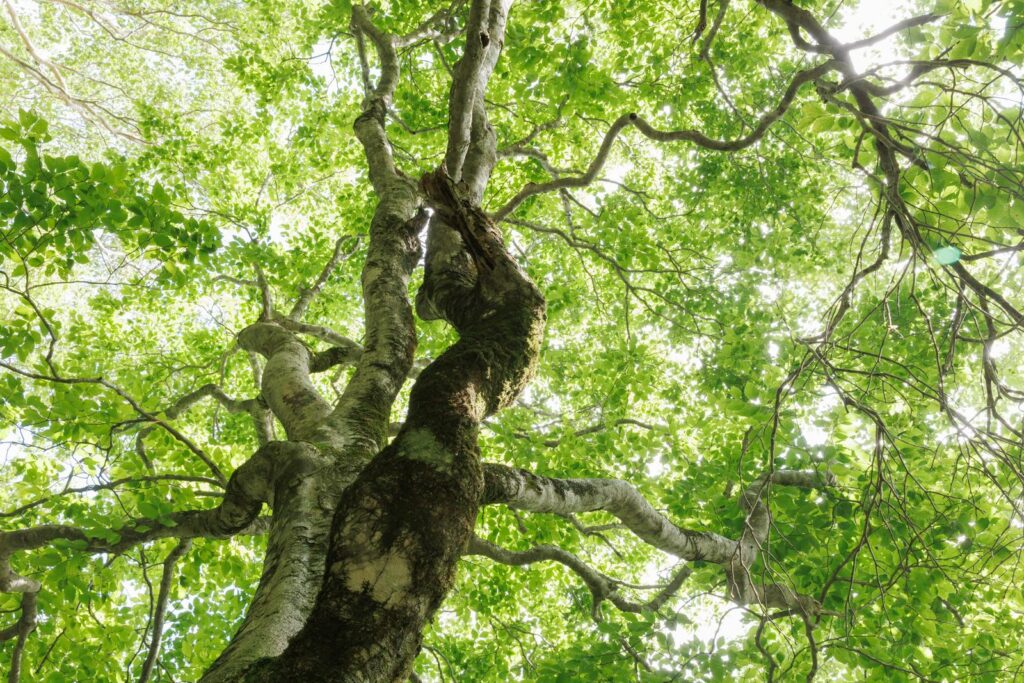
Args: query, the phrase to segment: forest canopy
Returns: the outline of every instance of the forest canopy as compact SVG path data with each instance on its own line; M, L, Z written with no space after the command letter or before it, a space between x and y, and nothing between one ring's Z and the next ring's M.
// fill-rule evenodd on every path
M1023 671L1024 548L1024 0L640 0L236 1L212 0L0 0L0 669L15 681L180 681L301 680L546 681L848 680L1011 681Z

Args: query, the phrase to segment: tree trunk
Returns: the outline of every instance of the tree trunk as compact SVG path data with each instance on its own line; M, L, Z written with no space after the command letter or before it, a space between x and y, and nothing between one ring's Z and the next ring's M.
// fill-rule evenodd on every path
M280 657L258 663L245 678L251 681L278 681L286 678L313 681L405 681L421 644L421 632L453 585L456 565L471 537L483 490L483 474L477 443L480 420L516 399L536 364L545 318L543 296L509 256L485 214L460 197L444 170L424 178L423 189L435 212L428 233L425 282L416 303L422 317L441 317L456 327L461 338L421 374L412 391L407 420L395 440L380 452L343 493L333 522L323 584L307 623Z

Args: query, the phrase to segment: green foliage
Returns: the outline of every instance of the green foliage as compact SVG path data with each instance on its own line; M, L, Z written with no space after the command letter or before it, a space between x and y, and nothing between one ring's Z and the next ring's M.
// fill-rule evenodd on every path
M21 277L30 269L38 268L43 276L57 275L67 280L75 263L88 263L99 233L116 237L131 258L160 260L172 276L182 266L191 264L213 252L219 244L219 235L209 222L188 218L175 207L168 192L158 180L146 188L128 177L129 167L126 161L85 163L77 156L56 156L46 153L46 143L52 139L46 121L33 113L22 110L17 120L0 127L0 135L9 146L0 148L0 182L4 200L0 205L0 218L8 227L0 253L0 258L12 262L10 276Z
M839 73L805 88L756 146L729 154L624 133L595 183L568 196L542 194L525 201L501 228L550 304L542 366L522 401L487 424L480 440L483 457L554 477L624 477L678 525L738 537L745 527L737 492L769 468L829 470L841 485L824 493L773 489L771 554L758 571L824 602L815 632L820 680L1012 680L1024 618L1020 576L1023 349L1019 321L963 283L958 267L1020 309L1024 287L1020 68L1024 61L1024 2L894 3L944 16L900 33L857 69L887 87L906 75L908 65L884 61L971 60L999 67L939 68L889 96L884 111L906 151L895 192L921 233L917 244L887 221L880 154ZM56 366L68 378L104 378L154 415L202 384L216 382L233 398L256 395L249 361L233 351L234 335L260 313L256 263L284 305L315 279L341 237L347 253L307 316L357 340L363 334L359 276L374 199L351 127L363 96L356 43L348 32L351 3L197 1L123 5L110 18L82 16L68 3L43 3L22 18L26 31L60 63L74 106L6 56L0 63L0 209L0 360L23 373L0 368L0 531L53 522L81 526L91 538L116 543L128 519L165 520L172 510L208 508L216 501L209 470L183 443L160 429L140 435L139 413L106 385L39 381ZM793 74L819 60L796 49L783 23L755 2L732 2L706 55L693 37L698 1L517 2L487 99L500 147L527 140L563 175L577 175L591 162L612 119L633 110L664 130L697 129L713 139L735 139L777 105ZM519 569L468 557L415 665L424 679L482 681L755 680L773 666L777 680L801 679L813 664L804 624L793 616L766 621L727 602L721 568L698 563L679 596L656 614L622 614L606 603L597 622L579 577L552 563ZM15 569L42 582L39 627L26 644L27 681L110 680L138 676L160 564L174 544L166 538L119 554L87 554L77 541L15 556ZM262 539L241 536L227 541L199 540L178 566L157 680L195 680L230 639L261 571ZM445 44L418 43L401 50L403 72L389 126L397 161L411 178L437 166L444 149L450 67L463 52L459 38ZM618 529L584 536L566 519L487 508L480 512L479 535L512 549L555 543L629 585L665 582L676 563ZM205 400L172 421L227 473L257 446L249 418ZM540 158L509 156L500 159L483 204L494 211L527 184L551 179ZM388 32L405 35L444 3L380 2L373 18ZM453 341L450 329L420 323L418 357L433 359ZM857 22L842 2L797 2L835 27ZM33 59L8 24L0 24L0 45L23 61ZM19 607L17 596L0 592L0 630ZM347 378L343 372L314 378L326 397ZM181 478L154 481L137 444L159 472ZM624 586L622 592L642 602L651 592ZM880 268L862 271L888 249ZM594 513L587 525L614 521Z

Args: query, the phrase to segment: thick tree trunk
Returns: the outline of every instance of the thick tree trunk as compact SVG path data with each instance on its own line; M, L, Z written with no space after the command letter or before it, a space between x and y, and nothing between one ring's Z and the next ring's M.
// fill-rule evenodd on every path
M333 492L340 484L324 465L324 458L312 447L295 444L295 453L289 453L290 462L280 462L281 469L272 480L276 482L271 500L273 512L262 576L242 624L232 641L202 678L203 683L236 682L249 664L261 658L279 654L304 623L313 605L325 562L329 525L334 510L330 503L339 497Z
M480 420L512 401L523 388L536 363L545 317L543 296L507 254L493 227L480 210L462 199L443 170L424 179L424 191L435 212L428 236L425 282L416 303L423 318L441 317L457 328L461 339L424 371L412 390L407 420L397 438L370 462L343 494L334 518L323 584L307 623L280 657L254 665L246 678L252 681L398 681L407 678L421 642L421 632L453 585L456 566L471 537L483 491L483 474L477 443Z
M365 345L356 372L334 410L318 396L307 374L313 364L311 354L287 331L267 320L245 330L239 344L268 358L263 394L291 439L310 443L319 451L307 469L279 484L288 489L273 502L275 520L268 546L266 568L250 612L232 644L207 675L206 682L230 680L244 670L246 680L404 681L419 648L422 630L452 586L456 565L470 540L483 491L483 473L476 442L480 421L517 397L536 364L545 317L544 298L504 250L500 235L478 205L496 159L494 133L488 122L482 97L503 45L508 0L472 3L466 33L469 38L453 82L447 158L455 182L443 168L425 177L419 189L395 168L385 130L385 115L398 78L396 39L377 30L363 6L353 7L352 28L374 44L382 67L379 83L369 94L354 129L366 153L371 183L379 199L362 276L367 325ZM391 405L411 366L416 337L406 288L419 254L418 235L429 212L415 209L425 202L434 212L428 234L424 282L416 301L421 319L445 319L457 329L461 339L422 373L412 390L407 421L395 440L383 449ZM334 512L329 535L323 518L326 509Z

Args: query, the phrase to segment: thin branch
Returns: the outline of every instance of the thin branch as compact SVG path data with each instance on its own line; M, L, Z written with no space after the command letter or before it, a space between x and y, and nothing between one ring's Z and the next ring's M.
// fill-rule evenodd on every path
M261 306L260 321L268 321L272 319L274 314L274 308L272 294L268 281L267 281L261 266L257 262L254 266L256 274L256 280L260 295Z
M32 379L47 381L62 384L96 384L111 390L127 402L141 417L160 426L195 454L206 464L217 480L223 484L228 481L217 464L212 461L208 455L186 436L164 420L147 411L133 398L118 386L101 377L87 378L72 378L42 375L21 369L8 363L0 361L0 366L22 376Z
M164 560L162 575L152 621L152 632L148 652L139 677L139 683L146 683L150 678L158 658L163 632L164 621L173 581L175 564L191 547L191 539L181 539L175 547Z
M34 508L47 503L55 498L67 495L116 489L127 484L136 484L171 481L202 483L217 487L223 487L220 481L210 478L187 475L168 474L137 477L127 477L113 480L108 482L77 487L68 487L52 495L39 498L6 512L0 512L0 518L6 518L17 517Z
M644 603L630 601L619 594L618 590L622 583L592 568L572 553L553 545L538 545L524 551L512 551L475 536L470 540L466 555L482 555L496 562L513 566L522 566L541 561L554 561L566 566L580 577L593 595L593 613L596 614L601 602L607 600L624 612L638 613L658 610L669 599L676 593L691 573L690 567L685 567L675 573L671 581L660 589L652 599Z
M710 138L703 133L693 129L673 131L662 131L655 128L635 113L625 114L614 121L606 134L597 154L585 172L581 176L564 177L543 183L529 183L516 195L491 215L496 222L503 220L529 197L561 189L585 187L594 181L607 160L617 136L628 126L633 126L649 139L661 142L691 142L702 148L728 152L737 151L752 145L761 139L772 124L786 112L802 86L819 78L836 68L836 61L829 60L813 68L801 71L796 74L776 107L762 116L749 134L732 140L721 140Z
M122 137L136 143L147 144L146 140L135 134L115 128L96 110L101 108L72 94L66 83L58 66L43 55L36 47L22 25L18 14L11 0L2 0L11 19L11 24L28 53L40 68L36 68L0 46L0 53L16 63L43 85L45 89L52 93L83 114L85 118L99 125L111 134ZM50 72L51 77L43 73L43 69Z
M276 316L273 321L285 329L314 337L335 346L340 347L357 356L361 354L362 348L358 343L325 326L299 322L288 317Z
M300 289L300 294L287 317L295 321L301 321L307 311L310 304L320 292L333 272L348 254L344 252L342 247L348 238L342 237L336 241L334 250L331 257L325 265L315 282L307 288Z

